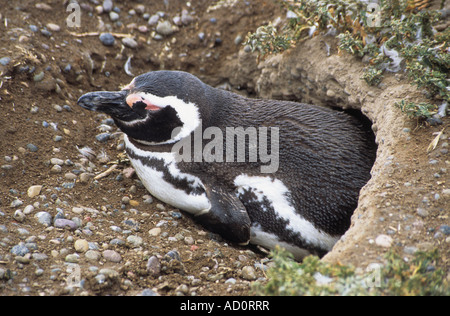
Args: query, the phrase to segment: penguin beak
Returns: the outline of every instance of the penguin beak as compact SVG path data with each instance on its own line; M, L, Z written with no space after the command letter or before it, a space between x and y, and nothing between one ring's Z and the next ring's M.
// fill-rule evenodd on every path
M130 112L130 108L125 101L129 91L125 90L121 91L102 91L92 92L85 94L78 99L77 104L86 109L93 111L97 111L105 113L114 117L121 117L125 114Z

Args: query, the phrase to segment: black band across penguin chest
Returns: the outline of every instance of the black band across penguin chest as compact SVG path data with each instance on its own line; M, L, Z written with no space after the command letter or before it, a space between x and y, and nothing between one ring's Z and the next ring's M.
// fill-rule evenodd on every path
M162 201L193 214L204 212L209 210L211 206L205 191L205 187L199 178L179 170L176 163L174 154L168 149L171 145L153 146L144 146L132 140L125 135L124 139L126 147L126 151L135 170L144 185L150 193Z

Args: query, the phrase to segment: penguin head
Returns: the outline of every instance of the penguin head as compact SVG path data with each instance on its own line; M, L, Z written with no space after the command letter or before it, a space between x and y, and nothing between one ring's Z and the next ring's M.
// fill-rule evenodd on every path
M194 76L184 72L172 71L154 71L135 77L122 91L100 91L87 93L80 97L77 103L85 109L106 113L113 118L120 129L130 137L145 144L164 144L173 143L191 134L199 125L204 116L208 116L209 111L205 111L201 109L202 98L206 85Z

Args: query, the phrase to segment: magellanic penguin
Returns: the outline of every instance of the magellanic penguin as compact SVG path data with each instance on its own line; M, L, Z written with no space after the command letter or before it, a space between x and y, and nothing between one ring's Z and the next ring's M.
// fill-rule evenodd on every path
M136 77L122 91L112 92L101 91L88 93L80 97L78 104L84 108L109 114L124 133L126 151L137 174L148 191L158 199L193 215L196 220L208 229L221 235L230 241L242 244L252 243L271 249L280 244L299 259L309 254L325 255L349 227L352 214L357 205L359 191L370 178L370 171L375 158L375 147L359 120L348 114L317 106L287 101L252 99L211 87L189 73L174 71L154 71ZM240 148L244 141L245 153Z

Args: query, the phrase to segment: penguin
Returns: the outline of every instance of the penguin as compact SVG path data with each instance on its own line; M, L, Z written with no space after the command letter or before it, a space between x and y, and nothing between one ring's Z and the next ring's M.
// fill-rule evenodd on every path
M101 91L86 93L79 98L78 103L83 108L108 114L124 134L126 152L138 176L148 191L158 199L192 215L195 220L209 230L222 236L229 241L243 245L252 244L273 250L277 245L289 250L298 261L309 254L322 256L329 251L350 226L351 216L356 208L360 189L367 183L377 153L372 134L356 116L329 108L296 102L250 98L209 86L187 71L151 71L136 77L120 91Z

